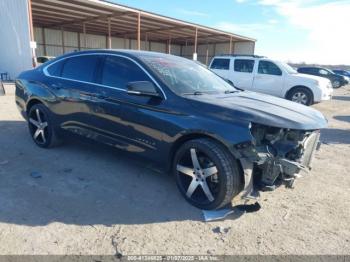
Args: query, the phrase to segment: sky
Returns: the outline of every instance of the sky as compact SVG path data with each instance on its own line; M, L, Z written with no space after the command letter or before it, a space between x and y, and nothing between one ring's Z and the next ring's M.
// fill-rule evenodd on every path
M266 56L288 62L301 63L299 62L326 64L350 64L350 0L331 1L327 0L219 0L174 0L170 1L152 0L111 0L114 2L172 17L239 34L257 39L255 54Z

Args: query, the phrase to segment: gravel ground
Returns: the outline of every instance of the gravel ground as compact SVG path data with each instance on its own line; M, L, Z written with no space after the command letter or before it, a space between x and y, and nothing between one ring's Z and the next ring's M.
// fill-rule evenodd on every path
M262 193L260 211L253 213L236 213L221 221L204 223L201 211L187 204L180 195L171 177L154 171L151 164L119 151L93 143L70 141L61 147L47 150L36 147L29 136L26 124L17 111L13 95L0 96L0 254L109 254L113 255L150 254L193 254L343 254L350 254L350 166L349 162L350 148L350 86L335 91L334 100L315 105L329 118L329 128L322 131L322 148L315 156L314 167L310 174L298 180L293 190L282 187L273 192Z

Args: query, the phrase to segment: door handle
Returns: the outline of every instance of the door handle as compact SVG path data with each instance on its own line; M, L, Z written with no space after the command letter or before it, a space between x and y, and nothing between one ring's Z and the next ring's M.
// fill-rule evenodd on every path
M58 90L62 88L62 85L60 84L52 84L51 87L56 90Z

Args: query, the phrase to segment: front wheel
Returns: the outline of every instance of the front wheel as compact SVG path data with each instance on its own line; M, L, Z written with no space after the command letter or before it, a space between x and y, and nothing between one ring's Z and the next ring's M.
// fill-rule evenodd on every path
M296 88L295 88L290 91L287 98L292 101L298 103L305 105L311 105L313 102L313 96L311 92L311 91L306 88L300 87Z
M184 143L176 153L173 164L173 172L175 176L178 188L186 200L191 204L199 208L208 210L221 208L230 203L231 201L240 191L242 183L236 160L222 145L210 139L196 139Z
M30 134L34 142L40 147L44 148L48 148L53 147L58 145L62 142L58 137L51 118L50 117L50 113L48 109L42 104L34 104L30 109L28 115L28 125Z

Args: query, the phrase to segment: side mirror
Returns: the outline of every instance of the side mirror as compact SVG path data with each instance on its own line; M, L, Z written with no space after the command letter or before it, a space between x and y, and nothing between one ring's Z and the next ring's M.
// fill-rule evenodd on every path
M159 93L158 93L156 88L152 82L146 81L137 81L135 82L129 82L127 85L127 93L130 95L144 96L155 97L160 97Z

